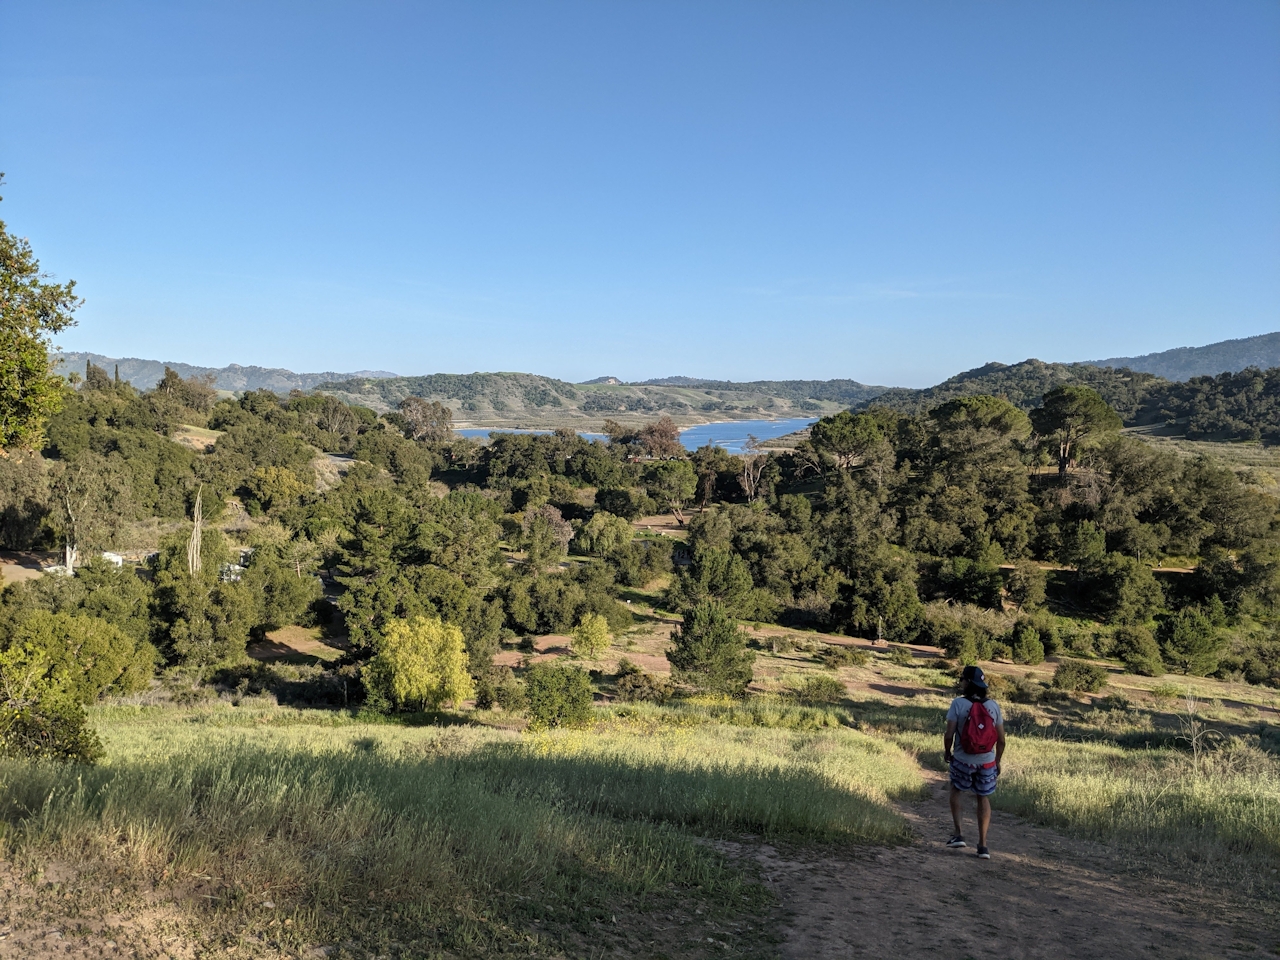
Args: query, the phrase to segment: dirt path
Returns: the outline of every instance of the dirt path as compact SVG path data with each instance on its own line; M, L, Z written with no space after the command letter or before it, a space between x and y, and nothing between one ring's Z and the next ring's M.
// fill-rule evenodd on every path
M766 877L785 905L783 957L810 960L862 957L927 958L931 960L1030 958L1049 960L1104 957L1204 958L1262 956L1280 953L1280 930L1263 930L1227 905L1207 900L1194 886L1152 885L1124 873L1114 855L1101 845L1067 838L1009 815L995 812L991 830L992 861L977 860L971 797L966 807L966 850L949 850L943 844L952 831L944 779L933 774L932 799L902 808L921 840L910 847L865 850L843 858L810 859L763 847L758 855Z

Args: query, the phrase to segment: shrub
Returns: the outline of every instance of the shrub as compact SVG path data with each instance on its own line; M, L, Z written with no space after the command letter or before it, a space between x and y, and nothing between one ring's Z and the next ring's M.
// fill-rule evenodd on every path
M871 656L868 651L853 647L833 644L828 644L822 655L822 660L825 665L833 669L845 666L865 666L871 661Z
M1102 666L1077 660L1065 660L1056 667L1052 682L1053 687L1063 690L1077 692L1097 692L1107 683L1108 671Z
M1016 663L1031 665L1042 663L1045 658L1045 650L1038 631L1029 625L1024 624L1016 627L1013 635L1012 658Z
M26 647L30 656L40 655L46 662L48 675L58 678L67 695L87 705L106 694L123 694L145 689L154 673L158 653L151 644L137 641L106 621L93 617L37 610L25 617L14 632L11 645Z
M1164 661L1180 672L1188 675L1203 676L1216 671L1224 643L1209 615L1198 607L1188 607L1165 618L1160 624L1157 632Z
M902 667L911 667L915 665L916 661L912 653L907 649L900 647L895 647L889 653L887 659L895 665Z
M544 729L554 727L581 727L590 723L592 708L592 689L588 675L578 667L552 665L540 662L529 669L525 684L531 729Z
M578 656L590 659L597 659L607 651L611 639L608 622L605 617L595 613L585 613L573 631L573 651Z
M674 694L674 685L668 680L659 676L645 672L639 666L624 658L619 663L616 682L616 693L619 700L627 702L647 702L666 703Z
M802 684L791 692L791 696L799 703L805 705L815 705L840 702L845 697L847 692L844 684L834 677L822 674L807 677Z
M1116 629L1112 651L1112 655L1124 662L1127 671L1138 675L1156 677L1161 676L1165 671L1158 644L1150 631L1143 626L1127 626Z
M95 732L88 726L82 704L63 672L56 671L46 651L36 646L12 646L0 656L0 753L24 758L93 762L102 755L102 747Z
M364 670L364 680L372 705L384 708L413 709L438 709L443 703L451 701L455 704L474 695L475 688L468 671L468 661L461 630L436 618L416 617L409 621L393 620L388 622L375 646L377 652Z
M506 711L516 711L524 708L526 702L523 686L515 676L510 667L494 667L476 680L476 709L491 709L496 706Z
M707 601L698 604L685 614L682 625L671 634L673 645L666 655L673 668L673 679L682 682L688 682L702 690L742 697L753 676L754 651L747 649L747 636L718 603Z

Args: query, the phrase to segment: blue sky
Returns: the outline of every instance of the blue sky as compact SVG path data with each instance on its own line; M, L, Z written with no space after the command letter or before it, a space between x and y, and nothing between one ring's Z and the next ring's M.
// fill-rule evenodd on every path
M303 370L378 368L405 373L527 370L579 381L593 376L848 377L872 383L924 385L990 360L1081 359L1138 353L1280 329L1280 4L1272 2L843 2L73 3L0 1L0 169L7 173L0 218L31 240L46 270L77 280L87 302L64 347L203 364L252 363Z

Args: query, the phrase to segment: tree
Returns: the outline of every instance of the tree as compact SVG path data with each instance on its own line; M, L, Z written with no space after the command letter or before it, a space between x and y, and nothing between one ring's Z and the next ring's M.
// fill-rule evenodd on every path
M634 529L626 520L605 510L598 510L584 526L577 532L574 541L582 552L599 556L608 556L630 543L634 536Z
M646 425L638 432L637 439L649 456L658 459L681 458L687 454L680 440L678 427L668 415L655 422Z
M1021 610L1033 610L1044 603L1047 580L1046 572L1034 561L1023 558L1015 563L1012 570L1007 573L1005 579L1005 590L1010 600Z
M854 414L848 411L844 411L834 416L822 419L813 425L810 432L810 440L813 450L822 458L831 462L841 472L874 462L891 461L893 453L880 424L873 415L866 413Z
M1208 675L1217 669L1219 657L1225 645L1210 617L1203 609L1194 606L1185 608L1167 617L1159 624L1157 635L1165 662L1183 674L1198 676Z
M113 461L87 451L69 463L59 463L52 472L51 497L53 504L51 519L63 542L65 569L71 574L83 555L107 547L131 513L130 489L127 478Z
M1042 406L1032 411L1030 415L1031 423L1039 435L1049 439L1057 448L1059 476L1065 477L1081 446L1107 433L1113 433L1122 427L1121 419L1096 391L1084 386L1063 386L1044 394Z
M48 354L52 336L74 324L72 315L84 302L74 294L74 280L63 284L52 283L48 274L42 272L28 242L11 234L4 221L0 221L0 448L37 449L42 443L44 421L61 407L64 381L51 371Z
M537 663L527 673L525 687L530 717L530 728L536 730L552 727L582 727L590 723L593 699L590 679L586 672L576 667Z
M158 654L149 642L140 642L103 620L94 617L36 610L18 624L9 644L27 648L29 656L36 651L46 663L49 674L60 678L61 689L81 703L88 704L107 694L126 694L145 689L152 676Z
M365 669L365 684L374 700L398 709L435 710L448 701L456 705L474 695L474 686L468 670L468 661L462 630L435 617L419 617L407 621L395 620L388 622L375 645L376 653Z
M1149 629L1140 626L1123 626L1116 630L1112 651L1112 655L1124 662L1128 672L1144 676L1162 676L1165 671L1159 645Z
M438 401L427 401L420 397L413 396L405 398L399 405L398 409L404 417L409 428L410 438L414 440L435 441L448 439L452 432L453 411Z
M713 602L703 602L685 614L682 624L671 634L672 646L666 653L675 680L689 683L703 690L741 697L753 678L754 652L748 649L746 633L732 620L722 606Z
M1015 663L1032 665L1042 663L1045 658L1045 650L1038 631L1027 623L1016 627L1013 636L1012 653Z
M608 622L605 617L595 613L585 613L572 633L574 654L584 658L594 660L598 659L607 651L611 638Z
M742 466L739 481L749 504L754 502L760 493L761 479L769 460L769 455L759 450L759 443L756 437L749 434L744 455L740 458Z
M82 704L66 687L66 675L54 670L46 652L38 647L16 644L0 653L0 753L10 756L78 762L93 762L101 757L103 750L97 735L89 725Z
M683 508L693 496L697 485L697 479L692 464L687 460L667 460L654 465L650 471L647 484L649 494L654 500L666 505L673 515L682 526L685 522Z

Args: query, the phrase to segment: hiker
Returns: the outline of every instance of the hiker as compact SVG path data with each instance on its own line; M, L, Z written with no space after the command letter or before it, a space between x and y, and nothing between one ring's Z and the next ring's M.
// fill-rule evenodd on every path
M991 807L989 798L995 791L1006 741L1002 712L997 702L987 698L988 685L982 668L968 665L962 673L963 695L954 699L947 713L944 740L944 759L948 763L950 784L950 807L956 831L946 845L951 848L966 848L962 832L961 793L972 792L977 798L978 843L977 854L979 858L990 859L987 839Z

